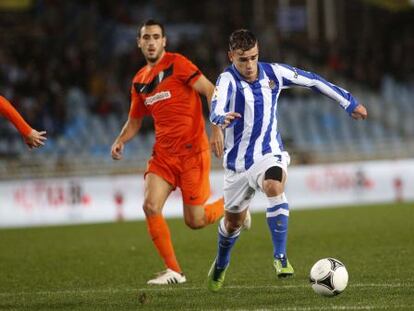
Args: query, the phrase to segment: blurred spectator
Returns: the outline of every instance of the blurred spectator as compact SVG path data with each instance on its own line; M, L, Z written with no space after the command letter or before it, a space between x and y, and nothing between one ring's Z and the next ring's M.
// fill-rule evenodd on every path
M228 1L213 0L204 2L186 0L178 2L157 0L153 1L142 0L136 1L129 0L115 1L106 0L70 1L36 0L31 10L20 12L0 12L0 41L0 93L10 99L34 127L46 129L50 138L57 138L70 132L78 113L84 118L90 116L123 118L128 112L130 84L132 68L140 68L144 61L137 48L135 39L137 26L146 18L155 17L168 25L169 47L189 56L212 82L228 63L226 52L227 37L236 28L254 28L256 24L264 26L262 54L301 67L319 71L328 78L342 76L374 89L379 89L385 73L403 81L413 80L414 64L413 10L396 13L373 7L359 0L343 1L346 35L333 42L309 42L306 33L288 36L283 36L274 25L278 1L259 1L266 4L265 20L255 23L253 16L256 2L252 0ZM151 131L152 122L144 122L142 133ZM12 138L14 133L6 128L1 131ZM154 12L169 12L158 16L154 16Z

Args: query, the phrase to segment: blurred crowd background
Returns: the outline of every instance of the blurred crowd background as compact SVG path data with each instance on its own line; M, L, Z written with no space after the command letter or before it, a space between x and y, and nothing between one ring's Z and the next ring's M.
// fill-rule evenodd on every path
M126 120L129 108L129 94L132 77L145 62L136 45L137 28L145 19L154 18L165 23L169 50L182 53L192 60L214 84L219 73L228 65L226 53L229 33L238 28L250 28L259 37L261 60L285 63L317 73L352 92L368 109L370 119L365 122L354 122L334 103L305 89L288 90L282 93L279 108L279 126L287 148L296 164L414 157L414 0L251 0L229 1L105 0L0 0L0 94L8 98L35 129L48 131L48 140L45 148L31 152L27 150L16 130L7 122L0 120L0 179L39 176L121 173L143 170L150 154L154 138L152 120L146 120L140 135L127 145L124 162L113 162L110 156L110 146ZM221 161L215 161L214 166L219 167Z

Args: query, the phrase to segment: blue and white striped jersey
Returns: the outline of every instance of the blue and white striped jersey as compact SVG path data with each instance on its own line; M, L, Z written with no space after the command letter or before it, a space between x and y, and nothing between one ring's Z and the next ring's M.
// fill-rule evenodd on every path
M281 90L295 86L307 87L323 94L338 102L350 115L357 106L357 102L349 92L325 80L316 74L298 69L284 64L258 62L258 79L253 83L246 82L233 65L227 68L218 78L212 101L212 107L210 117L211 122L218 125L223 124L226 113L232 111L240 113L242 117L233 121L225 131L225 142L224 167L237 172L241 172L250 168L253 163L268 153L279 154L284 150L281 136L277 129L277 102Z

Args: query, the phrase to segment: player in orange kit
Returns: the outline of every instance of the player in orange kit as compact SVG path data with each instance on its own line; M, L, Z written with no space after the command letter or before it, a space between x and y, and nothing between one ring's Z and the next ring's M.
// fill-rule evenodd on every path
M22 135L25 142L29 148L35 148L43 146L47 139L45 136L46 132L44 131L39 132L31 128L23 118L11 104L7 99L0 95L0 114L6 118L13 123L16 128L20 133Z
M173 247L168 226L162 214L163 207L169 195L177 187L181 188L183 198L185 223L192 229L198 229L214 222L223 215L223 198L210 204L205 204L210 195L209 173L210 167L210 155L209 144L205 129L201 100L199 94L205 95L209 104L215 88L195 65L182 55L165 51L166 41L163 25L153 20L148 20L138 30L137 43L148 63L133 78L131 93L131 105L128 119L112 146L112 159L121 160L124 144L138 133L145 115L151 115L154 120L156 137L152 155L145 173L145 188L143 208L146 216L148 231L167 269L156 277L148 281L148 284L164 284L185 283L186 279L177 261ZM221 157L223 150L223 135L220 128L213 126L210 143L216 156Z

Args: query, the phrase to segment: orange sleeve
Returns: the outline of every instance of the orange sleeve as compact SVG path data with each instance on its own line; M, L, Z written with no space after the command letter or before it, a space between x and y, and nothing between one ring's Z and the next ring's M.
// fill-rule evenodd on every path
M133 83L131 87L131 101L129 115L130 118L140 118L146 115L150 114L144 103L142 99L138 94Z
M185 57L179 54L176 54L175 67L175 73L182 82L186 84L191 85L197 81L201 76L202 74L198 67Z
M14 124L14 125L20 133L20 134L24 136L28 136L32 130L32 129L18 112L11 104L7 99L1 96L0 97L0 115L2 115Z

